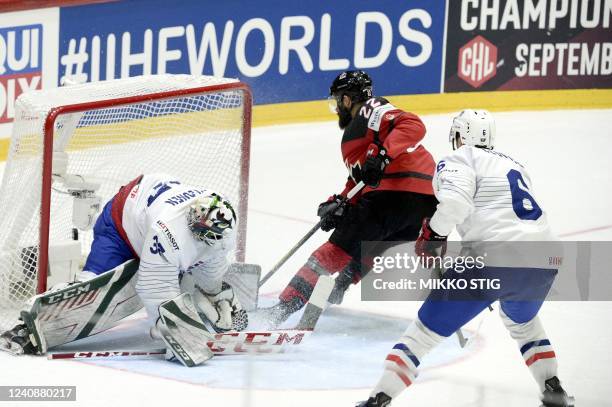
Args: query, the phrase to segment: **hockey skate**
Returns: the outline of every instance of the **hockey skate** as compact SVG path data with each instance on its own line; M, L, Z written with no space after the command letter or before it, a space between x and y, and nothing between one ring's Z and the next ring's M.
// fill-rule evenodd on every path
M25 324L19 324L10 330L6 331L0 335L0 350L8 352L14 355L32 354L36 354L36 348L31 341L30 334Z
M366 401L364 401L356 405L356 407L385 407L390 405L392 398L383 392L378 392L375 397L371 397Z
M574 407L575 401L573 397L567 395L565 391L562 387L558 378L555 376L550 379L546 380L545 385L545 390L542 396L542 407Z
M261 309L261 313L262 317L270 329L276 328L283 323L294 313L301 309L306 304L299 298L295 297L288 301L282 301L271 307Z

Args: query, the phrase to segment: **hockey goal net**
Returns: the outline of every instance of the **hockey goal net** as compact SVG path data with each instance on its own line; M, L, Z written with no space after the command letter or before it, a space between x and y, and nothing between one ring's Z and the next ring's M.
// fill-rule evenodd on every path
M101 200L101 207L125 184L140 174L153 173L167 173L187 184L201 185L224 194L237 208L239 218L237 260L244 260L252 96L249 87L235 80L202 76L174 75L155 75L70 86L32 92L23 95L18 99L9 153L0 189L0 327L5 329L15 322L20 308L29 297L45 290L52 276L54 263L61 264L62 257L76 250L83 261L89 250L93 233L91 229L79 229L83 216L83 205L91 205L92 195Z

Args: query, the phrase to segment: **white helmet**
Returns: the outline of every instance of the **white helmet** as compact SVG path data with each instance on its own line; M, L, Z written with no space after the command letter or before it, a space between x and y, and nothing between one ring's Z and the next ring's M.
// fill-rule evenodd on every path
M466 109L453 119L453 121L450 132L449 139L454 149L458 148L456 142L458 136L462 144L472 146L493 149L496 130L494 120L491 114L486 110L480 110Z
M211 244L218 240L222 239L231 232L236 225L236 215L234 210L230 203L219 195L212 192L197 199L191 204L187 213L187 220L188 226L192 232L195 239Z

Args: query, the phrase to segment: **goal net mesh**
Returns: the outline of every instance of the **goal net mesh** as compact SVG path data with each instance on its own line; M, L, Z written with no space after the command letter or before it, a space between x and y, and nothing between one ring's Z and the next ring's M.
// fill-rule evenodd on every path
M50 89L24 94L18 99L9 153L0 189L0 328L7 329L16 321L19 310L27 299L36 293L39 270L47 269L39 264L41 249L40 234L41 224L48 222L50 247L70 240L74 246L73 199L59 178L54 177L50 190L51 204L50 213L41 208L43 168L45 164L43 157L46 122L50 112L59 107L80 104L79 110L59 113L53 123L53 151L67 153L67 174L75 175L86 181L101 184L96 193L102 198L102 206L125 184L139 175L147 173L167 173L187 184L204 186L225 195L239 210L239 222L246 214L246 179L248 172L249 130L246 118L250 113L250 97L238 81L204 76L172 75L155 75ZM89 250L93 233L89 231L78 231L83 261ZM207 90L217 85L224 85L221 90ZM137 102L116 99L137 97ZM151 95L142 101L141 95ZM239 242L244 242L244 236L239 236ZM51 261L55 253L50 249ZM244 250L243 243L237 250Z

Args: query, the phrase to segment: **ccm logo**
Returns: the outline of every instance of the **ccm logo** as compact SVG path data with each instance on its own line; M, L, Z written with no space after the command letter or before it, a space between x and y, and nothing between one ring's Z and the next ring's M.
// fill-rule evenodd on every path
M90 291L90 284L86 284L86 285L71 289L69 289L63 292L53 295L49 297L48 303L51 304L74 297L80 294L86 293L86 292Z

